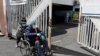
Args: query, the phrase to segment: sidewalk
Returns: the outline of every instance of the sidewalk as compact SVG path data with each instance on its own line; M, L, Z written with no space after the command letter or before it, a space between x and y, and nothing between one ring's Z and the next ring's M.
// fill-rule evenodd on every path
M53 53L54 51L53 56L96 56L91 53L87 51L82 48L81 47L81 46L77 44L76 39L77 41L77 27L73 27L69 28L66 29L65 25L59 25L61 26L57 26L56 30L53 32L55 33L52 37L52 43ZM10 40L6 37L0 37L0 56L22 56L19 49L17 48L15 48L16 42L15 40ZM63 29L61 30L57 31L59 30L57 29Z
M82 46L80 46L77 42L77 37L78 29L77 25L72 24L72 25L67 24L69 25L65 24L62 25L63 24L61 24L60 25L56 25L54 26L52 32L53 30L52 36L53 34L52 38L52 42L53 46L52 45L54 52L54 56L96 56L82 48Z
M21 55L19 51L21 51L17 48L15 48L15 42L16 44L15 40L10 40L6 37L0 37L0 56L21 56Z

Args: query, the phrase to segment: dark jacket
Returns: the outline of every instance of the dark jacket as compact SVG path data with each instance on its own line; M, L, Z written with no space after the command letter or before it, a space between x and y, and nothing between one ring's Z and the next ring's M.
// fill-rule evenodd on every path
M20 26L18 30L17 29L16 37L19 38L24 37L24 34L27 26Z

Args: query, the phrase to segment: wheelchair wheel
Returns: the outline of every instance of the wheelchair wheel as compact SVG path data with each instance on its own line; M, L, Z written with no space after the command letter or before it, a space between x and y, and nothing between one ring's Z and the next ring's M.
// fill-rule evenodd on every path
M36 41L35 44L36 51L36 55L34 56L46 56L43 54L43 50L42 49L39 41Z
M31 51L30 50L30 45L28 41L27 40L23 40L22 42L21 40L20 47L20 51L22 55L23 56L30 56Z

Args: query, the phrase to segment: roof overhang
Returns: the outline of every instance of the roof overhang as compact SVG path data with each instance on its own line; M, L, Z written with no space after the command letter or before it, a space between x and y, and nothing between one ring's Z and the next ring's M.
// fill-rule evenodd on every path
M52 0L53 3L57 4L68 5L73 5L75 0Z

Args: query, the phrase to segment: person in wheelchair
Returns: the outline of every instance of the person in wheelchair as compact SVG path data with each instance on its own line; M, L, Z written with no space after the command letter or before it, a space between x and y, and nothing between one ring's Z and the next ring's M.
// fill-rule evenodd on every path
M47 40L45 34L42 31L40 31L40 29L37 26L34 25L34 26L33 25L30 25L26 28L25 33L24 33L25 37L29 43L30 45L30 49L34 53L34 51L36 51L37 50L38 55L42 56L41 55L46 55L48 50L48 43L47 43ZM39 40L37 41L37 40ZM38 49L38 48L40 48ZM38 38L37 38L38 37ZM38 41L39 41L39 42Z
M35 26L30 25L26 28L25 33L26 34L24 34L26 38L28 38L30 44L33 48L35 45L36 38L38 35L40 43L41 44L45 44L46 47L47 44L46 37L44 33L41 31L40 31L38 27L34 25Z
M34 46L35 45L34 41L35 43L35 38L37 35L37 34L35 30L32 25L29 25L26 29L24 34L26 38L27 38L31 46Z

